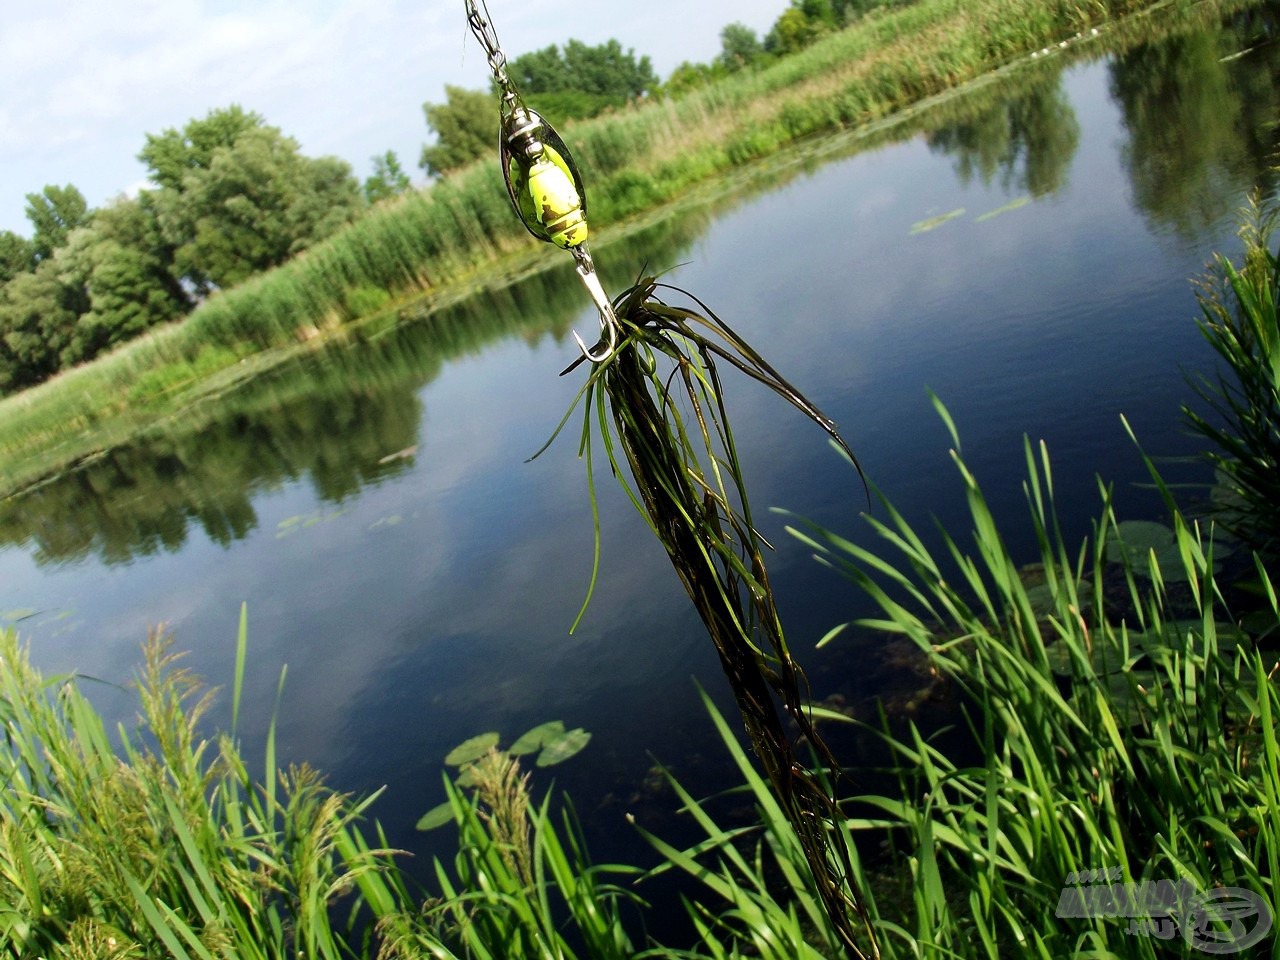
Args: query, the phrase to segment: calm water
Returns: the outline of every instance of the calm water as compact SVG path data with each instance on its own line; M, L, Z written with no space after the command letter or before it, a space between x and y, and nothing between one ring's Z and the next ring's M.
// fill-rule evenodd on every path
M645 783L655 756L695 783L711 784L722 769L691 679L723 692L715 655L660 549L611 480L601 478L603 566L592 607L575 636L567 633L587 586L593 542L584 468L568 435L530 464L582 382L555 376L574 353L568 327L587 333L595 322L574 277L560 268L278 371L160 434L0 507L0 616L17 617L39 667L127 683L149 623L168 622L192 667L214 683L230 682L239 604L249 604L251 661L243 738L257 743L272 714L280 669L289 667L278 727L282 760L313 763L344 791L390 790L375 809L395 844L425 853L444 838L414 833L415 818L442 799L440 760L455 743L490 728L510 739L537 723L556 718L594 733L587 751L556 771L606 858L627 853L623 812L666 809ZM1156 515L1142 466L1120 423L1125 415L1150 453L1177 457L1197 449L1180 427L1178 405L1192 398L1183 373L1211 370L1190 283L1216 249L1236 254L1234 214L1254 185L1272 188L1266 165L1277 143L1279 51L1270 43L1274 7L1264 5L1227 28L1202 30L1106 56L1086 44L939 105L865 149L846 136L776 160L688 210L595 252L614 290L649 261L710 304L841 425L871 478L910 518L960 524L965 517L944 430L926 394L936 391L957 419L966 452L1015 545L1028 533L1020 490L1023 434L1049 443L1068 535L1083 537L1098 509L1095 474L1114 484L1122 517ZM865 540L863 490L814 428L767 392L731 378L730 405L757 511L779 505ZM810 646L832 626L868 611L857 595L764 515L764 532L778 546L770 568L791 643L809 668L816 695L862 700L881 691L873 638L851 638L818 655ZM132 717L126 692L103 685L94 695L110 717Z

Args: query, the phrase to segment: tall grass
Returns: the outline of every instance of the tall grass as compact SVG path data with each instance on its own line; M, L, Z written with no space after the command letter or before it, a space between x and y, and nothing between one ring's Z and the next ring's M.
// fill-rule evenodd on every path
M550 796L537 805L513 758L495 753L472 768L479 784L474 798L449 785L461 846L452 871L437 862L438 896L427 897L400 872L378 829L368 836L359 821L374 797L358 802L327 787L312 768L277 768L273 725L268 732L261 780L248 771L234 731L248 647L242 611L230 733L205 740L200 728L211 697L181 665L164 633L152 633L136 682L142 726L110 732L73 677L43 678L11 630L0 631L0 712L6 731L0 766L0 957L85 958L173 957L177 960L385 957L483 958L592 956L606 960L637 955L620 920L619 905L636 900L589 864L572 809L554 810ZM619 878L640 873L635 868L610 868Z
M889 505L858 541L798 522L792 530L878 603L881 613L856 626L909 638L953 687L965 707L973 747L951 755L913 724L900 736L863 721L897 759L897 791L842 800L855 880L884 957L1195 957L1206 942L1247 947L1256 917L1217 920L1203 894L1238 887L1274 909L1280 872L1280 695L1274 677L1280 665L1235 624L1247 610L1226 608L1211 526L1171 510L1174 550L1144 553L1107 548L1126 533L1104 488L1094 534L1077 545L1065 542L1054 518L1054 472L1044 446L1026 445L1028 519L1042 562L1035 587L1010 550L961 454L953 426L955 464L970 504L971 539L942 535L937 550ZM262 779L250 775L234 734L247 647L242 621L230 735L207 738L199 728L209 701L158 634L149 640L137 682L143 728L110 732L71 678L41 678L10 631L0 636L0 711L6 731L0 762L0 955L60 957L701 957L826 958L844 946L791 819L722 718L712 715L760 816L757 826L724 827L710 805L671 782L704 837L686 849L647 833L664 862L631 890L635 867L593 867L571 811L548 795L539 801L509 756L486 758L473 793L448 785L460 846L453 864L437 863L431 890L419 890L386 854L380 832L357 822L367 806L326 788L313 770L278 768L270 733ZM674 869L700 885L687 899L697 941L679 948L641 942L625 919L646 909L636 895ZM1280 610L1269 569L1255 563L1264 594L1249 623L1280 625ZM825 723L849 719L815 710Z
M1027 443L1027 496L1044 586L1029 586L960 451L951 421L953 456L969 501L973 545L942 533L941 557L889 506L887 522L869 521L882 550L802 525L793 530L876 601L883 614L860 625L908 637L964 698L978 758L974 764L945 754L913 727L905 739L886 739L901 761L900 796L858 797L880 815L859 825L893 831L896 866L911 873L911 908L903 925L882 916L886 956L1157 956L1170 945L1134 933L1115 912L1081 916L1063 897L1079 877L1110 869L1118 882L1186 881L1199 893L1222 887L1245 888L1275 906L1280 832L1280 754L1276 745L1276 656L1261 653L1234 622L1246 612L1226 609L1215 571L1213 527L1171 512L1177 550L1163 562L1153 553L1108 552L1107 544L1124 536L1106 490L1094 535L1079 545L1065 543L1054 516L1052 467L1045 448ZM1260 562L1268 623L1277 621L1276 594ZM1159 916L1140 902L1116 905L1122 919ZM1195 918L1175 904L1171 915L1184 933ZM1192 956L1193 943L1179 939L1178 950Z
M1220 255L1217 272L1203 282L1199 298L1202 311L1201 331L1228 368L1215 381L1196 384L1211 411L1207 415L1189 408L1184 412L1191 425L1215 446L1212 456L1225 482L1218 496L1219 518L1232 532L1273 559L1280 557L1280 328L1276 299L1280 286L1280 259L1271 248L1279 209L1274 200L1252 199L1240 231L1246 251L1241 269Z
M342 935L331 925L331 909L366 871L378 869L378 859L369 852L343 860L334 847L363 807L324 787L317 773L307 767L275 768L273 736L268 735L266 777L255 787L232 734L204 740L198 726L210 702L158 632L150 636L136 683L143 725L139 731L115 730L118 745L77 685L68 678L43 679L11 631L0 634L0 708L7 738L0 757L0 943L6 956L117 957L341 957Z

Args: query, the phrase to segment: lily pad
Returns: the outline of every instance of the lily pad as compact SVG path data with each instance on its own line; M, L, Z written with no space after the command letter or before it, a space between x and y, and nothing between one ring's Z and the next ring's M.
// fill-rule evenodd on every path
M276 539L282 539L299 531L311 528L321 523L335 519L348 512L348 507L328 512L316 511L306 514L301 514L288 517L278 522L277 526Z
M468 739L453 749L445 758L445 764L452 766L460 767L476 760L498 744L499 738L499 732L490 731Z
M1113 673L1099 680L1105 697L1118 723L1126 727L1137 725L1151 712L1157 680L1155 673L1150 671L1125 671ZM1073 697L1077 705L1082 705L1095 695L1095 688L1091 685L1081 685Z
M1133 520L1119 523L1112 535L1108 538L1105 549L1106 559L1110 562L1128 562L1135 564L1143 562L1149 551L1154 550L1158 552L1176 544L1176 537L1173 529L1164 524L1150 521Z
M1054 612L1056 605L1051 585L1047 581L1043 563L1032 563L1019 568L1017 572L1018 578L1024 588L1033 612L1038 616L1045 616Z
M1108 677L1106 683L1108 698L1117 721L1127 726L1137 725L1150 712L1155 696L1151 693L1156 683L1156 674L1148 671L1133 671L1131 672L1114 674Z
M433 808L421 817L416 825L416 829L423 831L433 830L453 822L454 818L452 803L445 802Z
M569 731L545 746L536 761L536 767L547 767L563 762L580 752L591 739L591 734L580 727Z
M1136 575L1151 577L1150 559L1153 554L1162 579L1168 582L1186 582L1190 577L1177 542L1173 529L1163 524L1150 521L1125 521L1119 524L1105 544L1105 557L1108 562L1123 563ZM1225 555L1226 549L1218 546L1215 551L1218 556ZM1215 559L1214 569L1219 568Z
M512 745L507 752L513 756L521 756L536 752L548 744L563 737L567 732L563 721L556 720L547 722L536 726L519 737Z
M1204 624L1199 620L1180 620L1163 623L1159 629L1131 635L1135 643L1154 658L1160 658L1169 653L1183 654L1201 651L1204 643ZM1236 649L1247 638L1245 633L1233 624L1224 622L1215 622L1214 627L1218 651L1225 654Z
M1101 643L1094 645L1088 658L1093 672L1098 677L1122 672L1126 665L1132 665L1139 658L1132 655L1126 662L1120 649ZM1075 676L1074 663L1069 646L1060 639L1047 645L1045 653L1050 666L1055 674L1065 677Z
M1021 196L999 207L982 214L975 218L975 222L984 222L1002 214L1019 209L1031 203L1031 198L1027 196Z

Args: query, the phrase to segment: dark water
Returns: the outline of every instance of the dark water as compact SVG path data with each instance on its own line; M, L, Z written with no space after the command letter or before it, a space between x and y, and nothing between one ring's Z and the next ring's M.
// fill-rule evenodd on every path
M595 322L574 277L566 266L387 329L280 369L151 436L0 508L0 616L19 621L39 667L126 683L149 623L168 622L191 667L214 683L230 682L239 604L249 604L250 669L242 727L247 745L259 742L274 709L279 671L289 668L278 721L281 761L313 763L344 791L390 790L375 808L394 844L424 853L446 838L415 834L413 821L442 798L440 762L451 746L485 729L501 730L505 743L539 722L558 718L594 733L587 751L557 770L604 857L639 855L622 818L628 810L655 817L670 806L646 778L656 758L708 790L723 769L692 679L724 699L713 651L659 547L610 478L600 477L603 559L594 601L578 632L567 634L587 586L593 545L589 504L573 429L533 464L524 461L551 433L583 379L555 376L574 353L568 327L587 333ZM860 141L844 136L777 159L685 209L596 251L612 290L650 262L699 295L840 423L873 482L922 526L932 514L961 534L965 507L928 389L943 398L1014 549L1031 553L1021 492L1023 435L1048 442L1067 535L1083 538L1099 508L1095 476L1115 485L1121 517L1155 516L1159 509L1120 417L1125 416L1151 454L1182 457L1198 449L1180 426L1179 405L1193 399L1183 375L1213 368L1196 327L1192 283L1215 250L1238 254L1235 215L1251 188L1270 190L1280 108L1280 51L1271 41L1275 7L1269 6L1110 52L1090 41L1031 63ZM754 384L731 380L729 401L757 512L778 505L867 542L862 488L815 428ZM882 641L853 635L818 654L812 644L834 625L869 612L864 601L765 515L763 532L778 546L770 567L791 644L808 667L818 698L837 693L855 702L879 693L892 672L875 658ZM100 686L94 696L108 716L129 720L134 708L125 691Z

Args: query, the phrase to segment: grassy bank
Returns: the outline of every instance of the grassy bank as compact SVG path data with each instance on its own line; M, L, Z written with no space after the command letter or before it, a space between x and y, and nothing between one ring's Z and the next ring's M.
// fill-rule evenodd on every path
M746 71L678 99L654 102L565 128L588 183L592 219L605 242L619 221L678 198L686 198L692 188L813 134L865 127L914 103L987 75L1048 44L1058 56L1163 30L1193 28L1243 4L1236 0L1205 0L1195 5L1102 0L1084 7L1052 0L920 0L909 6L879 12L758 73ZM341 234L278 269L210 299L182 324L153 332L104 358L0 403L0 472L15 477L9 490L40 475L21 465L38 460L45 472L104 448L99 432L107 425L117 434L179 405L194 386L214 375L231 380L347 329L372 314L386 316L424 292L434 299L460 295L495 271L504 275L545 258L512 217L495 162L487 159L430 188L376 209ZM1089 33L1098 24L1104 35L1060 51L1057 43ZM1162 11L1160 24L1146 12Z

